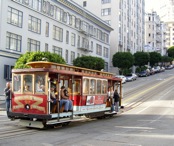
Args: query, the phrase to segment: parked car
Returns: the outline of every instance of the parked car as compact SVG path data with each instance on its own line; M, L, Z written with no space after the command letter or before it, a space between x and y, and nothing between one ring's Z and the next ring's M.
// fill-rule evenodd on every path
M146 77L150 75L151 74L147 71L145 70L140 72L139 73L139 77Z
M118 75L115 77L122 79L122 83L126 83L126 77L123 75Z
M160 71L160 66L155 66L154 68L154 72L157 73L161 72Z
M163 68L162 66L160 69L160 72L164 72L165 70L164 66Z
M127 74L126 77L126 81L133 81L137 79L137 78L136 74L130 73L131 74Z
M150 75L156 74L155 73L154 68L150 68L149 71L150 69Z
M167 70L173 69L173 65L169 65L164 68Z

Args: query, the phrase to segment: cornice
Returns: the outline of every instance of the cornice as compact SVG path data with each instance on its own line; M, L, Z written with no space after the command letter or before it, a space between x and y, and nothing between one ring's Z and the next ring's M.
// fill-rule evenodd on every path
M85 9L79 5L78 4L74 4L76 3L71 1L71 0L58 0L56 1L67 7L71 9L82 16L83 17L84 17L89 20L101 27L108 31L112 31L114 29L109 26L110 25L105 24L105 22L101 19Z
M18 59L19 58L21 54L13 53L15 52L10 52L2 50L0 50L0 56L11 58Z

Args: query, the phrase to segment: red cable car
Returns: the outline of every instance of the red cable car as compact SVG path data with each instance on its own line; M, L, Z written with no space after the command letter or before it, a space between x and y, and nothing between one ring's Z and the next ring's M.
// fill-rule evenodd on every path
M30 127L44 128L50 125L63 125L73 121L79 120L85 116L89 118L93 118L97 117L100 118L106 116L112 116L111 109L111 100L108 100L107 91L108 93L108 87L111 86L118 89L121 98L119 103L121 107L122 85L121 79L114 77L111 73L94 70L72 66L42 61L37 62L31 62L26 64L32 67L28 69L13 69L12 74L12 88L11 105L9 115L15 119L20 119L20 125ZM73 104L73 110L68 112L63 112L64 105L60 106L60 90L61 86L65 86L68 91L69 97ZM52 106L50 94L52 86L55 86L56 104Z

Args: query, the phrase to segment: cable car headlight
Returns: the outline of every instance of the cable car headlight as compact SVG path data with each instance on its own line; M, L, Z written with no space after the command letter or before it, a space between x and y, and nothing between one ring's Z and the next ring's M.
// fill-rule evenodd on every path
M28 104L26 104L25 107L26 110L29 110L30 109L30 105Z

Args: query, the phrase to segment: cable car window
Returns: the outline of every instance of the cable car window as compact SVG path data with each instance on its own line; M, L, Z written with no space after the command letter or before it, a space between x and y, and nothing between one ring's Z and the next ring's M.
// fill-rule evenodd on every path
M89 79L84 78L83 81L83 94L89 94Z
M19 75L15 74L13 77L13 82L14 80L13 85L13 91L15 92L19 92L20 94L21 90L21 75Z
M101 80L97 80L97 94L101 94Z
M107 80L103 80L102 83L102 94L107 94L108 84Z
M23 91L26 92L32 92L32 75L24 75L23 86Z
M75 94L80 94L80 80L75 80L74 83L73 90Z
M37 75L36 73L35 79L36 83L35 84L36 92L45 92L45 75Z
M90 94L95 94L96 92L96 80L92 79L90 81Z

